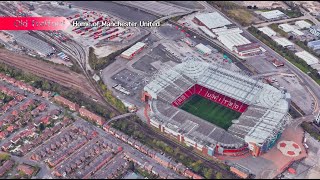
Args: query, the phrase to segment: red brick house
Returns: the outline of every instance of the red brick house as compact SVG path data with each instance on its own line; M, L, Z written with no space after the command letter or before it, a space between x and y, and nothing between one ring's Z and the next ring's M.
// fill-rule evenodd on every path
M16 110L13 110L11 114L14 116L18 116L19 114L20 113Z
M0 79L3 80L6 75L2 73L0 73Z
M35 94L41 96L42 94L42 90L40 89L35 89Z
M105 121L102 117L95 114L84 108L80 108L79 111L80 115L89 119L90 120L91 120L97 123L97 124L102 126L105 122Z
M13 84L15 83L16 79L9 77L5 79L8 83Z
M18 135L17 135L11 139L11 142L15 144L21 139L21 137L19 133Z
M13 144L9 141L5 143L1 146L1 149L6 152L11 146Z
M11 125L7 127L7 131L9 132L13 132L15 129L16 128L12 125Z
M42 93L42 97L45 98L49 98L51 96L51 92L49 91L43 91Z
M6 137L8 134L8 132L6 131L1 131L0 134L0 139L2 139L6 138Z
M45 110L47 106L46 107L46 103L42 103L36 108L41 112Z
M27 175L30 176L34 173L34 168L32 166L24 164L20 164L20 166L19 164L17 168L20 172L21 171Z
M20 102L26 98L24 95L20 94L15 97L19 102L20 100Z
M66 106L71 110L74 111L78 111L79 109L79 105L64 98L64 97L57 95L58 96L54 96L54 100L57 101L57 102L62 104Z

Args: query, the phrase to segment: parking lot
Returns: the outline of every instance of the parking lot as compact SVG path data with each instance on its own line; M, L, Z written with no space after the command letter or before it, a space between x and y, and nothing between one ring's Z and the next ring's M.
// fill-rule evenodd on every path
M170 24L166 24L164 25L163 25L158 28L157 29L158 33L165 38L172 40L177 40L181 38L186 36L185 33L181 32L181 30L174 28L176 27Z
M152 12L161 15L166 16L178 13L183 13L187 12L187 11L180 7L177 7L173 5L169 5L163 2L153 1L146 2L144 1L138 1L132 2L129 1L125 2L120 2L126 5L128 5L136 7L140 9L144 9L150 12Z
M35 12L40 15L45 17L48 16L60 16L67 17L75 14L79 12L78 11L74 9L70 9L66 6L59 6L59 7L49 4L40 4L36 3L34 4L35 10Z
M281 86L288 90L289 94L290 93L292 101L307 115L310 115L313 111L313 106L312 104L314 101L312 97L305 87L300 84L298 79L294 76L280 75L271 76L276 79L275 86L277 87Z
M130 97L133 97L138 100L140 99L141 92L143 88L146 84L145 80L144 82L144 77L141 75L131 71L127 69L124 69L112 76L112 78L115 82L120 84L131 93Z

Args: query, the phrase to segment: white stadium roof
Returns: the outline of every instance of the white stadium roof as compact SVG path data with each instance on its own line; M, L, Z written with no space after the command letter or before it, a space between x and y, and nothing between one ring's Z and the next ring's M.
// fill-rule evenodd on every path
M301 29L308 28L312 27L311 26L311 24L303 20L299 20L301 21L297 21L296 20L295 25Z
M263 32L265 34L270 37L273 36L277 35L276 34L276 32L270 28L266 26L266 27L259 28L259 30Z
M138 50L146 45L146 44L142 42L138 42L131 47L125 51L120 55L125 56L129 57L130 56Z
M149 111L151 119L176 132L186 135L186 137L191 138L202 144L220 143L234 147L240 142L239 138L247 142L264 143L269 139L275 137L274 133L283 128L286 122L286 118L289 107L290 94L282 92L274 87L238 73L230 71L218 66L204 62L195 57L188 57L184 62L171 68L166 68L156 75L152 81L144 87L144 91L148 92L152 98L149 102L153 111ZM170 104L195 84L197 84L249 105L248 109L238 118L238 122L234 123L226 132L222 129L182 110Z
M261 12L261 15L267 19L276 19L282 16L285 16L285 14L278 10L271 10L273 11Z
M222 16L217 12L211 12L213 13L209 13L197 15L195 17L200 21L206 26L210 29L213 29L219 27L223 27L223 26L232 24L232 23Z
M285 38L277 38L273 40L278 43L280 45L284 47L291 46L295 45L292 43L292 42Z
M303 51L295 53L298 57L302 59L309 65L318 64L319 62L319 60L314 56L308 52L306 51Z

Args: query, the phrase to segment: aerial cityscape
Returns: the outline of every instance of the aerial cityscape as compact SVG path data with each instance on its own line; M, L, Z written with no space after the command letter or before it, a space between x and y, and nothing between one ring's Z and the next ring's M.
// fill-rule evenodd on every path
M320 1L0 1L0 179L208 179L320 179Z

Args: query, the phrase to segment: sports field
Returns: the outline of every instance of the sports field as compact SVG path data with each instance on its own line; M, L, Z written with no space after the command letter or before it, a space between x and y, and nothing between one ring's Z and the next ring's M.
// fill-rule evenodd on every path
M226 130L232 125L232 119L236 119L242 114L240 113L232 110L228 108L213 102L198 95L193 95L190 99L185 102L180 108L194 115L199 117L220 127Z

